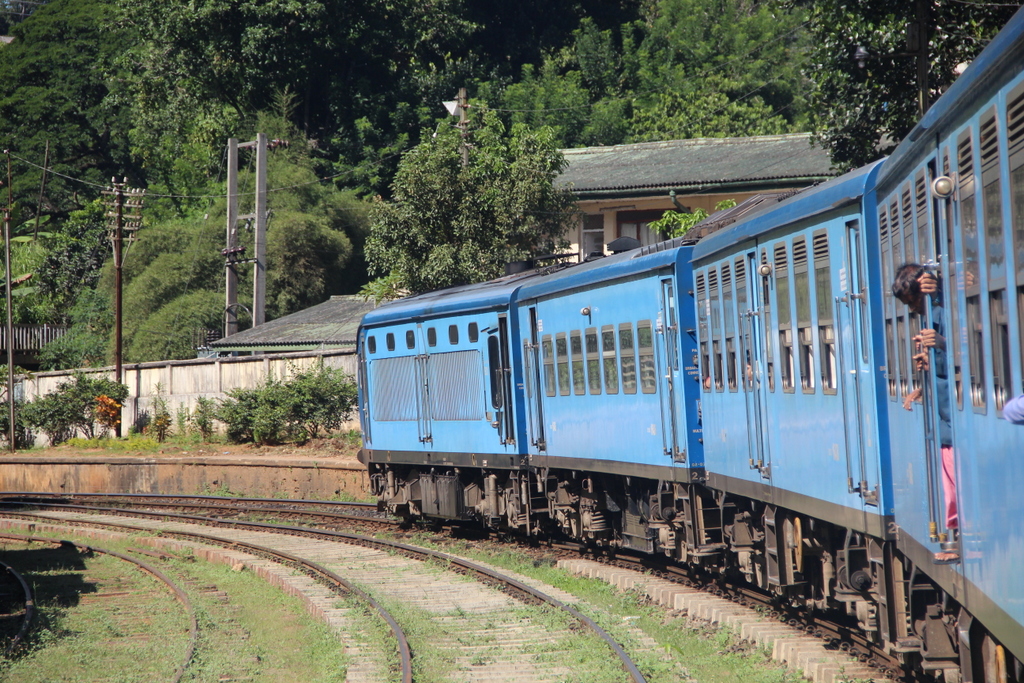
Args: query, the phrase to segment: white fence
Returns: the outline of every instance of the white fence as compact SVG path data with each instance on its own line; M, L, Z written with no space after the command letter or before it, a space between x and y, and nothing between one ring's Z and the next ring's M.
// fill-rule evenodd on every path
M284 380L322 361L327 366L340 368L355 378L358 359L353 351L326 350L318 351L237 357L207 358L123 365L123 383L128 386L129 394L122 407L123 434L132 426L141 424L152 411L152 404L158 388L173 417L181 409L193 410L199 397L216 399L225 397L226 393L237 388L254 388L270 377ZM55 390L59 384L70 379L76 371L39 372L21 379L15 395L27 401ZM114 377L114 367L77 370L85 375ZM41 445L45 442L45 436L37 437Z

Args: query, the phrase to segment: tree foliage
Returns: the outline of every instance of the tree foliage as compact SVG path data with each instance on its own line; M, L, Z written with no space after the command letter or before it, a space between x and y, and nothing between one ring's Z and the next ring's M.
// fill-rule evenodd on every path
M918 120L916 61L908 48L908 31L916 16L916 3L880 0L850 3L839 0L814 1L790 0L790 4L806 4L809 12L809 31L813 38L806 69L814 85L811 97L815 137L829 151L834 163L841 168L858 167L887 154L912 128ZM1016 5L975 2L930 2L926 2L928 28L929 102L933 102L957 77L957 66L972 61L1017 10ZM854 58L857 47L865 48L869 56L862 69Z
M566 165L549 127L533 130L521 123L507 130L495 114L485 111L473 120L469 137L468 164L462 165L460 132L441 126L436 138L429 138L403 156L392 190L393 200L375 203L367 252L371 270L380 275L395 273L409 290L416 292L486 280L502 274L506 263L521 260L555 246L575 213L574 196L567 190L554 188L553 181Z

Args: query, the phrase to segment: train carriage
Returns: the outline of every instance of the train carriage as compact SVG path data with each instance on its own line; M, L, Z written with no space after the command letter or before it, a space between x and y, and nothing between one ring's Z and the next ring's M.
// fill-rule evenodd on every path
M887 160L877 179L878 251L884 282L891 283L899 264L911 261L929 266L941 283L941 292L920 315L885 290L884 325L887 377L885 406L891 427L894 490L899 551L919 566L929 566L935 553L957 554L958 563L927 570L940 587L963 608L963 613L945 612L960 623L959 636L948 644L949 665L970 664L971 654L994 658L1000 642L1019 658L1024 657L1024 583L1016 570L1024 559L1024 499L1016 489L1024 479L1024 428L1008 424L1000 412L1005 402L1024 391L1024 35L1024 14L1020 11L936 104ZM917 330L937 325L946 332L945 359L932 351L931 366L947 371L918 373L912 362ZM950 529L942 482L943 446L952 447L957 521ZM918 388L926 399L905 410L902 403Z

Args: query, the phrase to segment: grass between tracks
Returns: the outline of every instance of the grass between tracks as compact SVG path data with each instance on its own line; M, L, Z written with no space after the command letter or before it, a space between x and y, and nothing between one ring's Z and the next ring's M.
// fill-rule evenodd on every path
M508 550L480 550L479 546L461 542L441 548L426 538L416 538L415 543L483 562L533 578L574 595L579 600L573 606L604 628L630 655L650 683L671 683L693 681L704 683L798 683L803 678L772 661L767 651L740 639L734 632L690 620L661 606L649 604L640 593L619 591L604 581L577 576L556 567L554 562L538 563L531 557ZM607 657L608 646L601 640L589 646L595 648L594 657ZM653 640L656 646L652 649L649 642L641 643L640 638ZM580 681L592 681L588 672Z
M27 646L10 658L0 657L0 679L29 683L63 681L146 682L169 679L185 653L190 625L184 609L161 583L118 559L103 555L85 556L71 550L3 542L0 557L23 573L36 592L38 615ZM196 654L182 680L200 683L227 681L282 682L304 681L329 683L345 681L347 662L337 638L325 625L309 617L298 600L272 588L248 571L235 571L223 565L192 561L187 553L177 553L171 562L142 556L140 560L157 566L188 593L199 616L200 634ZM131 555L132 541L103 541L95 545ZM97 587L109 597L94 598ZM115 595L128 590L128 599Z

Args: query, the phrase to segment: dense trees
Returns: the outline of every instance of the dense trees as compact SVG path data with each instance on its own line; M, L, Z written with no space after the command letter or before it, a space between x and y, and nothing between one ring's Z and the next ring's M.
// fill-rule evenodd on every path
M929 99L932 103L956 78L958 65L969 63L1019 8L1015 4L962 1L953 2L874 0L852 3L837 0L788 0L792 3L806 4L809 12L808 29L813 39L806 72L815 85L811 95L812 126L816 136L840 168L857 167L885 155L911 130L918 120L916 63L913 55L918 46L909 38L919 7L924 10L929 70ZM862 68L853 57L859 46L869 54Z
M575 210L574 198L569 191L554 189L552 180L564 169L565 160L554 143L553 132L548 128L533 130L520 123L507 130L494 113L484 112L473 123L467 165L462 165L461 134L452 128L440 127L436 138L430 138L403 156L392 188L393 200L374 204L372 232L366 248L372 272L379 275L396 274L405 288L415 292L484 280L502 275L506 263L527 258L545 244L554 246Z
M17 273L34 273L15 303L18 321L72 323L73 334L45 355L51 365L104 362L111 283L103 210L92 203L113 175L148 189L145 225L126 260L126 359L190 355L193 326L219 326L223 272L225 139L251 139L257 130L293 143L271 157L267 316L278 317L365 284L369 206L375 202L377 231L367 246L382 291L406 284L418 289L489 277L505 262L543 249L558 233L557 218L541 220L540 205L562 217L563 200L541 184L529 185L526 158L533 159L543 180L559 172L553 148L700 136L732 136L814 129L839 164L861 164L878 154L880 140L896 141L915 121L913 60L898 57L914 3L787 0L531 0L513 3L494 0L306 0L53 0L10 29L15 41L0 48L0 145L13 152ZM1003 5L924 0L932 29L933 97L952 80L955 66L975 55L1015 9ZM479 119L470 166L463 170L452 152L458 141L440 105L467 86ZM851 53L860 44L873 55L866 69L858 71Z

